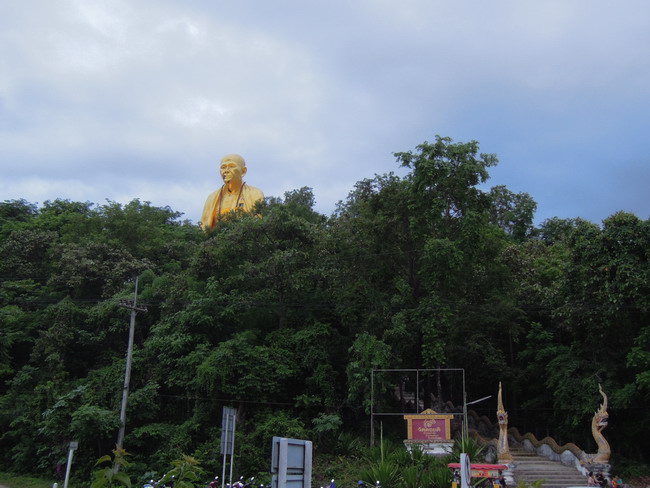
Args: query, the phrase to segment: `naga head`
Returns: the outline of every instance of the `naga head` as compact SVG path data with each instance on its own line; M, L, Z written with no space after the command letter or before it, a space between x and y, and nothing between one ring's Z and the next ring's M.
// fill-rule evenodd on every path
M597 454L594 458L593 462L607 464L611 454L611 450L609 445L602 433L602 431L608 424L607 401L607 397L603 391L601 386L599 383L599 391L603 398L603 402L595 413L592 422L592 434L598 446L598 450Z
M508 415L504 408L502 398L502 389L501 382L499 382L498 402L497 415L498 423L501 425L507 424L508 420Z
M598 430L599 432L606 428L608 424L608 414L607 410L608 404L608 400L606 395L603 391L601 386L599 383L599 391L603 398L603 402L595 413L592 422L592 426Z

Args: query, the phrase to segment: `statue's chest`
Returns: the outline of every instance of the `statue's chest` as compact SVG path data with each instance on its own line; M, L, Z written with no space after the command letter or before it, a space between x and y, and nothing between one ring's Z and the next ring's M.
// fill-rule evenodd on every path
M238 208L243 208L244 202L239 192L233 193L226 191L222 193L221 210L222 213Z

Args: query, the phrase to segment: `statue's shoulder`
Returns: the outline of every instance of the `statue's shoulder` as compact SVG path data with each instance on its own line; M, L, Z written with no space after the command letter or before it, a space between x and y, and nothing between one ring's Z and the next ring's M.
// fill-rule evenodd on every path
M206 199L206 202L212 201L213 200L219 196L222 190L222 187L221 187L216 190L210 193Z
M249 198L253 198L254 200L263 199L264 199L264 195L262 191L258 188L253 186L246 183L245 190L246 188L246 193L248 194Z

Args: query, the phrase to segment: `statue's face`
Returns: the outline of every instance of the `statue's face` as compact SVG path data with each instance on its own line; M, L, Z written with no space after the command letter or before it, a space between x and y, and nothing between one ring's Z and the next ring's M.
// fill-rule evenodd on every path
M236 161L226 159L221 162L220 171L221 176L225 184L232 182L240 182L243 180L243 176L246 172L246 167Z

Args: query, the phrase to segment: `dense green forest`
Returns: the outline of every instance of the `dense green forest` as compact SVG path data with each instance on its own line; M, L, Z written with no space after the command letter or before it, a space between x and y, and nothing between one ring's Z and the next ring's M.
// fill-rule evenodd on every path
M65 463L68 441L79 440L75 463L83 473L116 445L130 313L119 302L133 298L135 276L139 284L138 302L147 305L147 313L138 313L125 445L139 471L160 471L183 454L193 455L209 471L220 467L219 442L222 406L238 407L237 463L252 472L268 469L271 435L314 439L317 449L335 451L341 433L351 433L367 440L371 368L464 368L470 397L494 395L501 380L511 426L595 451L589 422L599 403L598 384L609 394L610 426L605 432L613 451L612 462L650 463L650 221L617 210L602 223L554 218L533 226L536 204L531 196L499 186L484 190L497 156L479 153L477 142L459 143L441 137L395 157L409 171L405 177L386 174L359 181L331 217L314 212L314 195L305 187L262 203L255 214L223 219L212 232L205 232L173 210L141 202L97 204L57 200L37 205L19 199L0 204L0 470L51 475L58 464ZM494 417L495 399L481 412ZM388 388L384 402L393 401Z

